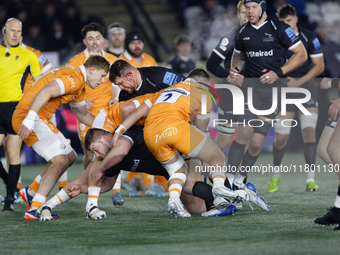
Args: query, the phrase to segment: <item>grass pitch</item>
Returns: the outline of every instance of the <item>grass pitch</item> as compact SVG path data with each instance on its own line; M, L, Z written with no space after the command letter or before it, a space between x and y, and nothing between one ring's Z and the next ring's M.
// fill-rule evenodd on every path
M113 207L110 193L102 194L99 201L99 207L107 212L107 219L101 220L85 220L85 196L82 195L56 208L53 212L60 215L60 219L49 222L31 221L25 221L23 217L26 209L26 204L16 204L14 213L0 213L0 255L19 254L92 254L229 254L340 254L340 231L333 231L331 227L322 227L314 224L313 219L327 213L326 209L333 205L337 191L338 179L335 173L330 173L328 171L316 174L316 181L320 188L320 192L314 193L305 192L305 173L283 173L278 192L270 195L266 190L267 184L270 178L271 174L250 173L249 181L257 184L256 188L272 208L270 212L265 212L255 206L253 211L245 202L242 211L237 212L234 216L207 218L196 216L186 219L176 219L166 211L167 198L142 197L132 198L127 197L126 191L122 191L125 204L120 207ZM22 170L22 185L28 185L44 166L24 166ZM290 154L286 153L283 164L303 164L303 154L298 153ZM73 179L82 172L82 164L78 163L69 170L69 180ZM269 165L272 161L272 154L262 154L256 165L265 164ZM0 184L0 195L5 193L4 185ZM324 166L323 162L318 159L317 165ZM54 188L49 198L59 190Z

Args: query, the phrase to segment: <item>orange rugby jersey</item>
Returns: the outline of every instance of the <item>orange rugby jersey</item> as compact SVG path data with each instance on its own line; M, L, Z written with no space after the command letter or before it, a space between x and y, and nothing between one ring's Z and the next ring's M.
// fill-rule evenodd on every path
M34 99L41 89L54 80L58 81L61 91L61 95L55 98L51 98L38 114L42 118L51 119L53 114L56 110L60 108L62 104L67 104L71 102L82 102L86 99L84 97L85 91L86 71L84 66L80 66L76 68L67 67L63 67L52 71L43 76L32 86L24 93L23 97L16 107L17 108L26 110L28 112L31 105Z
M97 115L100 110L108 107L109 103L112 98L111 94L111 90L113 85L109 80L106 76L104 83L100 85L95 89L93 89L88 86L86 86L85 91L85 99L94 99L93 106L89 111L96 115ZM84 64L86 60L90 55L90 54L86 48L84 51L70 59L68 63L67 62L67 66L76 67ZM110 61L110 63L114 62L117 58L113 55L102 50L102 55Z
M41 72L42 75L44 75L47 71L48 70L53 67L51 63L48 60L41 52L41 51L26 45L22 43L22 46L27 49L31 51L36 55L38 59ZM30 73L29 73L26 79L23 92L25 93L25 92L34 82L34 81Z
M154 96L155 95L150 93L145 95L139 96L129 100L120 102L100 111L100 112L94 120L91 126L93 128L97 128L106 130L112 133L113 133L118 126L122 124L121 113L121 106L125 103L129 102L134 101L136 108L137 108L147 100L151 102ZM144 125L145 119L146 118L142 118L134 125Z
M153 104L147 117L145 121L145 126L152 125L158 127L163 127L167 126L171 123L178 121L183 121L190 122L194 120L197 114L202 115L202 109L205 108L207 114L210 113L212 106L212 100L208 93L204 90L196 83L189 79L185 81L177 84L158 92L159 96L155 96L154 99ZM144 138L146 139L153 134L149 132L144 132ZM202 94L206 99L206 105L202 107Z
M157 63L154 58L150 55L146 53L143 53L142 56L142 63L140 64L135 61L129 53L125 50L120 56L119 58L123 59L130 63L133 66L137 68L153 66L157 66Z

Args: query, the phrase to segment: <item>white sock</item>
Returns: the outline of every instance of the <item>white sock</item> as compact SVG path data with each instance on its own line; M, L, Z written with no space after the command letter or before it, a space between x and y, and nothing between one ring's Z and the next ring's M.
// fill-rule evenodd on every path
M245 176L243 176L240 174L238 174L236 178L235 178L233 183L236 184L237 187L242 188L244 187L244 183L243 182L245 178Z
M307 178L306 183L310 182L308 181L313 181L314 182L315 175L315 171L311 171L307 172Z
M219 172L215 172L212 174L213 182L213 188L216 187L224 187L225 177L223 176L224 174Z
M227 173L226 176L228 178L230 185L232 185L234 181L235 177L235 174L229 173Z
M334 205L335 207L340 209L340 197L338 194L337 197L336 197Z
M71 199L71 197L63 190L65 189L61 189L57 194L48 201L47 200L46 205L52 209L59 205L64 203Z
M117 177L116 181L112 189L113 190L120 190L121 188L121 175L120 173Z
M99 187L93 186L89 186L88 189L88 199L86 207L86 210L90 209L93 206L98 206L98 201L101 188Z
M175 198L179 199L181 194L182 188L183 187L179 184L173 184L169 186L169 197L172 198L177 199Z
M281 174L280 167L281 166L274 166L272 178L273 177L279 178Z

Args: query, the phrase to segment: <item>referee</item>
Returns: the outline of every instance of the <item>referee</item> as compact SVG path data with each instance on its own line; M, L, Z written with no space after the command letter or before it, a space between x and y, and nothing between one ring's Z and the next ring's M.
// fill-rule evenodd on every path
M35 54L21 46L19 42L22 32L22 23L18 19L12 18L7 20L2 32L4 36L4 40L1 44L0 49L0 131L0 145L7 134L6 148L5 149L8 157L9 165L9 171L8 175L0 161L0 175L6 185L7 193L2 211L14 211L14 195L21 170L20 157L20 152L22 141L13 129L11 121L14 110L16 106L21 99L23 94L23 90L26 78L29 72L30 72L34 80L35 81L41 77L41 73L38 60Z

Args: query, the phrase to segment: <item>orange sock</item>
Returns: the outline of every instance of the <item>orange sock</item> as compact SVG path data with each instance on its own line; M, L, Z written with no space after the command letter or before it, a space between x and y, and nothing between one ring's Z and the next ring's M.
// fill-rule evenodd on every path
M17 189L20 190L21 188L21 183L17 183Z
M43 204L46 202L46 197L38 193L34 196L34 197L32 201L32 205L31 206L28 210L32 210L37 209Z
M166 192L168 191L168 182L165 177L161 176L155 176L154 178L154 182L159 184L163 186Z
M28 186L35 192L37 192L39 187L39 183L35 180Z
M135 172L129 172L125 180L126 181L130 182L131 181L136 178L136 176L139 174Z
M65 181L59 181L58 184L60 189L65 187L67 185L68 181L67 180Z
M143 180L145 185L145 189L148 189L151 182L153 182L153 179L151 175L144 173L140 173L141 176Z

